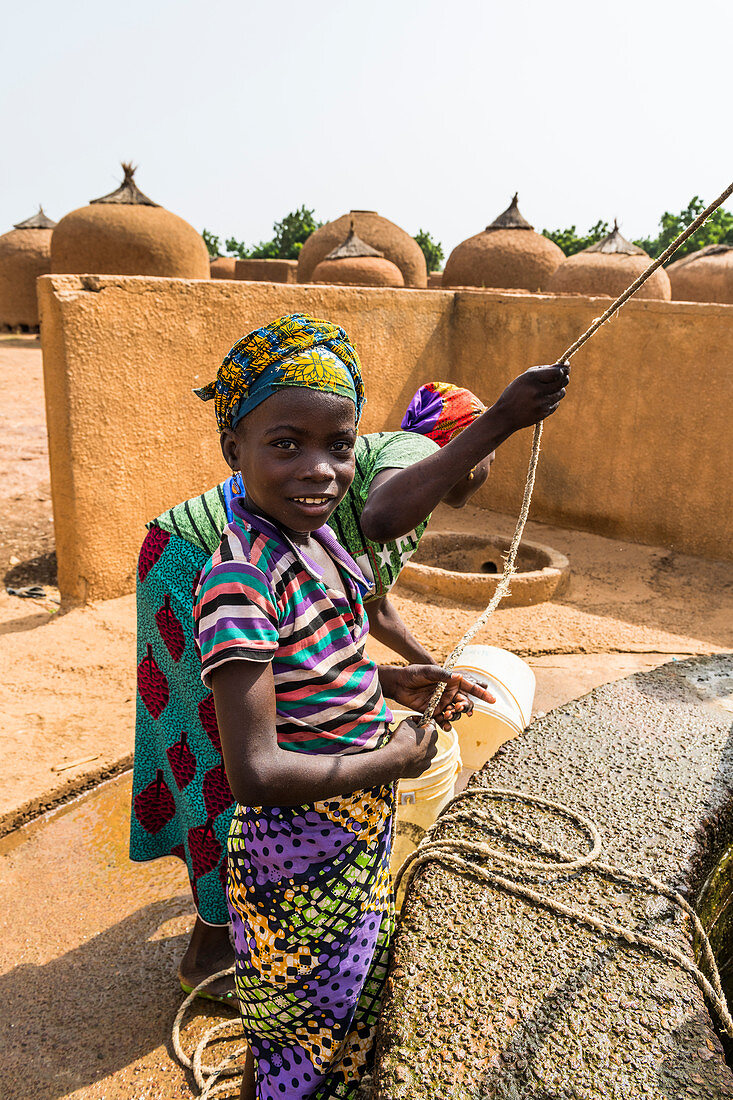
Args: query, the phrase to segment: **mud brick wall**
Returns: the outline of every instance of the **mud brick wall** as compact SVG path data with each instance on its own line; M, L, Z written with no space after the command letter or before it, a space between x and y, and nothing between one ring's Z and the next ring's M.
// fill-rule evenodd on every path
M512 377L531 365L554 360L603 308L606 300L473 290L429 291L60 274L39 279L46 400L60 588L67 599L84 600L114 597L132 590L136 557L145 522L167 507L216 483L226 475L211 409L192 396L191 388L211 379L223 355L245 332L284 313L302 310L342 323L357 345L362 358L368 399L362 430L396 429L416 387L433 378L468 385L489 404ZM571 397L547 424L533 507L533 518L714 558L733 556L733 437L729 422L733 393L733 306L643 301L633 302L574 359ZM529 431L502 446L489 483L476 498L479 505L511 513L519 507L529 447Z

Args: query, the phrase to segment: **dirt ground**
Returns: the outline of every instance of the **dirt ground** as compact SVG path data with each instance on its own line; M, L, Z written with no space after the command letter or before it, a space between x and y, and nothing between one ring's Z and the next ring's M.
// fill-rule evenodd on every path
M128 774L100 787L99 780L128 766L133 745L135 680L133 596L83 608L61 609L56 587L40 349L34 338L0 338L0 666L4 670L0 699L4 719L0 758L0 881L5 902L1 919L0 974L6 1010L0 1031L7 1080L16 1079L13 1095L29 1100L183 1097L190 1095L184 1074L172 1066L167 1038L179 998L174 975L192 917L182 867L173 860L140 867L127 862ZM733 567L531 522L527 537L553 546L571 559L571 585L557 600L530 608L500 609L477 640L505 647L526 658L537 673L536 714L584 693L596 685L679 656L733 649ZM426 598L398 585L394 601L413 631L441 658L475 617L476 610ZM511 533L513 518L485 512L439 510L433 522L436 529ZM93 791L20 829L15 826L88 787ZM33 584L44 586L43 598L25 599L7 592ZM392 656L375 642L373 656L386 660Z

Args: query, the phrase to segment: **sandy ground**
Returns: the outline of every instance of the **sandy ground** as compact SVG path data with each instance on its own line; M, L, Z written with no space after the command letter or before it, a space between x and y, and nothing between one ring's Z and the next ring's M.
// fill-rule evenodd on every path
M0 1046L7 1079L21 1082L13 1094L28 1100L189 1096L185 1075L172 1066L166 1042L179 997L174 976L191 922L185 875L175 860L139 867L127 862L128 774L7 835L0 843L0 884L4 899L0 967L6 1010L0 1023ZM134 597L60 611L56 589L39 349L33 339L0 339L0 606L0 699L4 718L0 770L0 833L126 765L132 752L134 713ZM532 608L500 609L478 639L516 651L534 666L537 677L536 714L584 693L595 685L679 656L733 648L733 567L532 523L527 537L550 544L570 557L571 586L558 600ZM428 601L400 585L393 598L408 624L437 656L443 656L477 612L436 599ZM510 533L513 518L468 510L459 513L441 509L433 522L440 529ZM30 600L8 595L6 589L33 583L45 585L44 599ZM374 657L390 660L390 653L374 642Z

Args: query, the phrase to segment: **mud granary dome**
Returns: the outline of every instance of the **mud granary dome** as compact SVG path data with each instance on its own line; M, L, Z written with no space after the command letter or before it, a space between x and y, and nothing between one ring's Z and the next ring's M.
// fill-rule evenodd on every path
M342 243L330 252L316 267L311 276L311 282L323 284L387 287L404 287L404 278L399 268L379 251L359 238L354 231L354 219L352 215L351 225L348 235Z
M298 262L298 283L312 282L315 269L330 253L345 241L353 218L353 228L358 237L380 253L400 270L406 287L427 288L427 270L424 256L417 242L407 233L397 225L373 211L355 210L315 230L303 245Z
M0 237L0 328L37 328L39 323L36 284L37 277L49 273L51 269L50 253L52 232L55 225L39 207L38 213L32 217L15 224L14 228Z
M190 224L152 201L139 190L133 178L135 169L129 164L123 164L124 180L117 190L67 214L54 230L51 245L51 271L56 274L84 274L141 275L196 279L210 279L208 251L202 237Z
M514 289L522 289L533 292L545 289L549 278L564 258L561 249L547 238L535 232L530 223L523 217L518 208L518 196L516 193L509 207L481 232L457 245L450 254L443 273L442 287L484 287Z
M733 246L724 244L714 244L686 256L672 264L666 269L670 281L672 298L677 301L691 301L727 304L733 304Z
M213 279L236 279L235 273L236 257L226 256L218 256L210 260L210 277Z
M550 278L547 285L547 291L618 297L650 264L650 257L643 249L624 239L615 221L613 229L606 237L585 249L565 259ZM661 268L653 273L634 296L641 298L671 300L670 282L665 269Z

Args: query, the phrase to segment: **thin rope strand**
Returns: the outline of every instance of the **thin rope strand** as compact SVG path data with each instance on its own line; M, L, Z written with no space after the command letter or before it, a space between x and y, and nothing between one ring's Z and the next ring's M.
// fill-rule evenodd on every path
M519 516L506 558L503 572L491 600L484 611L458 642L443 666L450 673L466 647L492 615L510 589L511 578L514 573L517 554L529 513L539 458L543 426L541 420L534 428L532 447ZM727 188L656 258L620 296L616 298L602 315L594 319L592 323L558 359L557 364L568 363L570 359L640 288L655 271L686 241L733 192L733 181ZM436 686L422 717L423 724L432 719L445 689L445 682Z

